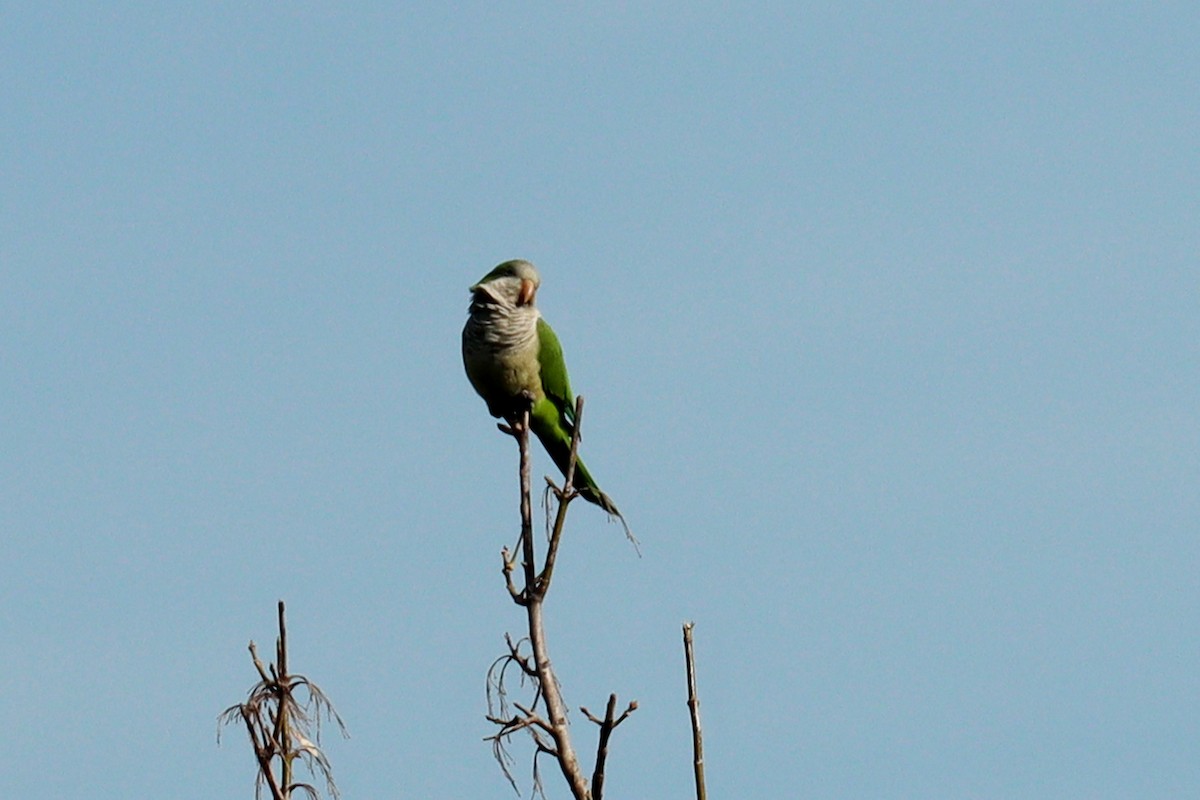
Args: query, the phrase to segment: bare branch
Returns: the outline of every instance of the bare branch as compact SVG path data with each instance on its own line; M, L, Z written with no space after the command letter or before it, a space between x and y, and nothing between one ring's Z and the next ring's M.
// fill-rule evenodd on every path
M503 563L502 572L505 577L506 583L506 587L513 601L519 605L524 605L526 601L524 593L517 589L513 581L513 575L515 568L515 559L507 547L504 547L501 554Z
M631 701L625 710L619 717L615 717L615 711L617 699L616 694L611 694L607 704L604 720L599 719L593 715L585 708L581 708L582 713L592 722L600 727L600 731L595 765L592 781L592 800L601 800L602 796L609 740L613 731L639 707L636 701Z
M259 778L265 781L271 792L273 800L286 800L286 796L283 790L279 785L274 775L271 764L271 760L273 756L272 749L261 743L252 716L247 714L242 714L260 767Z
M338 792L328 759L318 745L322 717L336 721L343 735L349 737L344 723L320 688L302 675L290 675L287 670L287 638L284 603L278 603L279 636L276 645L276 661L268 665L262 664L253 641L248 647L260 680L251 690L246 702L228 708L218 718L221 727L239 718L244 722L259 766L255 787L268 786L273 800L289 800L294 793L303 793L314 800L320 796L310 784L292 781L293 764L298 758L312 774L323 776L330 795L337 799ZM302 688L308 695L303 705L296 696Z
M549 725L560 768L576 800L589 800L588 784L576 757L570 738L567 713L551 663L546 645L543 615L543 602L548 585L539 586L535 570L531 499L531 461L529 447L528 410L523 415L522 435L518 438L521 461L521 490L522 544L525 555L525 592L529 602L525 607L532 651L543 701L549 717Z
M249 651L252 657L253 663L263 683L270 682L271 678L268 676L267 672L258 656L255 643L252 639L249 644Z
M693 631L694 623L688 622L683 625L683 631L688 691L688 699L693 737L693 760L695 787L697 800L706 800L706 790L704 774L703 743L699 711L699 701L696 686L695 664L693 648Z
M565 523L568 505L578 494L574 488L573 481L577 463L577 453L580 437L584 399L582 395L577 397L568 466L565 476L563 489L559 490L551 486L559 501L555 522L551 532L545 563L537 581L537 590L543 597L549 588Z
M540 768L541 754L555 758L575 800L600 800L609 741L613 730L638 707L635 701L618 717L616 713L616 695L611 696L605 720L594 719L584 708L583 713L601 728L596 767L590 785L571 743L567 708L548 653L544 622L544 602L552 580L570 502L579 495L574 486L584 398L577 398L569 459L561 490L548 479L548 493L553 493L558 502L553 524L547 530L547 551L539 571L533 533L529 409L509 418L499 429L517 438L520 463L520 541L522 586L517 585L516 557L508 548L502 549L504 583L512 601L526 610L530 655L523 655L507 636L508 653L495 660L488 672L488 720L500 728L488 739L507 779L516 787L509 767L512 761L504 746L512 735L525 730L534 742L534 794L544 796ZM533 704L510 703L518 714L510 715L504 681L510 664L518 665L523 679L529 677L536 688Z
M615 693L610 695L607 705L604 721L600 723L600 732L592 781L593 800L602 800L605 775L605 769L608 753L608 743L614 724L614 716L617 697Z

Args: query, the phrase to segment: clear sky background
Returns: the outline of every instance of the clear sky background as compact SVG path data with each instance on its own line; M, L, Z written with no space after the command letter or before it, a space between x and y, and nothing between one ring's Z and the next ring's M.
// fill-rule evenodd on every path
M272 642L276 599L288 602L293 665L330 693L354 738L325 740L345 797L513 797L486 744L484 672L523 619L504 591L498 552L517 532L516 453L464 379L458 346L470 284L503 259L527 257L542 269L541 309L561 335L575 388L588 399L583 453L644 544L641 560L597 508L575 505L548 610L554 656L569 704L600 710L610 690L642 706L613 739L609 797L689 798L691 789L680 623L695 620L711 796L841 798L1174 798L1200 795L1200 13L1194 3L527 5L25 3L0 10L0 797L251 797L254 766L242 729L215 745L216 717L254 683L246 642ZM595 731L576 714L576 742L590 760ZM529 750L517 746L515 771L528 797Z

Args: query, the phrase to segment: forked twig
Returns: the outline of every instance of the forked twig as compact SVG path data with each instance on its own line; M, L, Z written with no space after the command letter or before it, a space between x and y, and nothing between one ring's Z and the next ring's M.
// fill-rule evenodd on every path
M586 708L581 708L582 713L592 722L600 727L595 766L592 781L592 800L602 800L606 764L608 753L608 743L612 733L638 706L637 701L631 701L625 710L619 717L615 717L615 711L617 700L616 694L611 694L607 704L605 718L601 720L592 715Z
M489 673L489 720L500 729L489 738L505 775L514 786L504 742L518 731L528 731L534 743L534 792L543 794L538 757L545 754L556 760L575 800L601 800L609 739L613 730L638 707L633 701L622 715L615 717L615 695L610 698L609 709L604 720L593 719L600 727L600 741L591 786L580 764L571 741L566 705L549 658L544 625L544 601L549 589L564 530L568 504L579 494L573 487L584 398L578 397L575 409L575 421L567 470L562 489L550 484L549 490L558 500L558 507L549 534L546 554L539 570L537 566L532 518L529 410L524 411L499 428L517 439L520 459L521 515L520 547L522 587L516 584L517 560L506 547L502 553L506 589L514 602L526 610L530 655L525 655L508 639L509 652L495 661ZM529 677L536 686L534 702L527 706L511 703L517 714L508 715L503 682L506 666L516 664L523 678ZM493 713L492 692L499 698L499 714Z
M276 642L276 661L264 666L252 641L248 648L260 681L251 689L247 701L227 708L219 717L218 742L222 726L241 719L246 727L259 768L256 784L256 796L264 785L268 787L273 800L290 800L295 792L302 792L314 800L320 796L311 784L293 781L294 762L299 758L312 774L324 777L329 794L336 799L339 795L328 759L316 743L320 741L320 726L322 717L336 721L344 736L348 736L344 723L322 691L305 676L289 674L287 664L287 638L284 602L278 602L279 635ZM299 689L307 691L307 699L303 704L296 698Z

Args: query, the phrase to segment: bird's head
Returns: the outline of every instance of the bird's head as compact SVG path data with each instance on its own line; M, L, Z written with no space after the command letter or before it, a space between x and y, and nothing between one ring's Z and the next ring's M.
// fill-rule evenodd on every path
M483 300L482 294L492 302L512 307L532 306L535 300L537 290L540 285L540 276L532 263L522 260L511 260L503 263L494 268L470 289L476 300Z

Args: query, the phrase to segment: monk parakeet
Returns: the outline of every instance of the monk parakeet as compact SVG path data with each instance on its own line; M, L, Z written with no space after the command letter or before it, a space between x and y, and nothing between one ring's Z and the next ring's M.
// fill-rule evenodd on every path
M533 264L523 260L511 260L498 265L471 288L470 314L463 331L462 348L466 374L475 390L485 401L492 416L512 421L526 408L530 408L530 427L560 470L566 474L574 425L575 404L559 340L534 303L541 279ZM573 485L582 497L625 522L613 501L602 492L581 459L577 458Z

